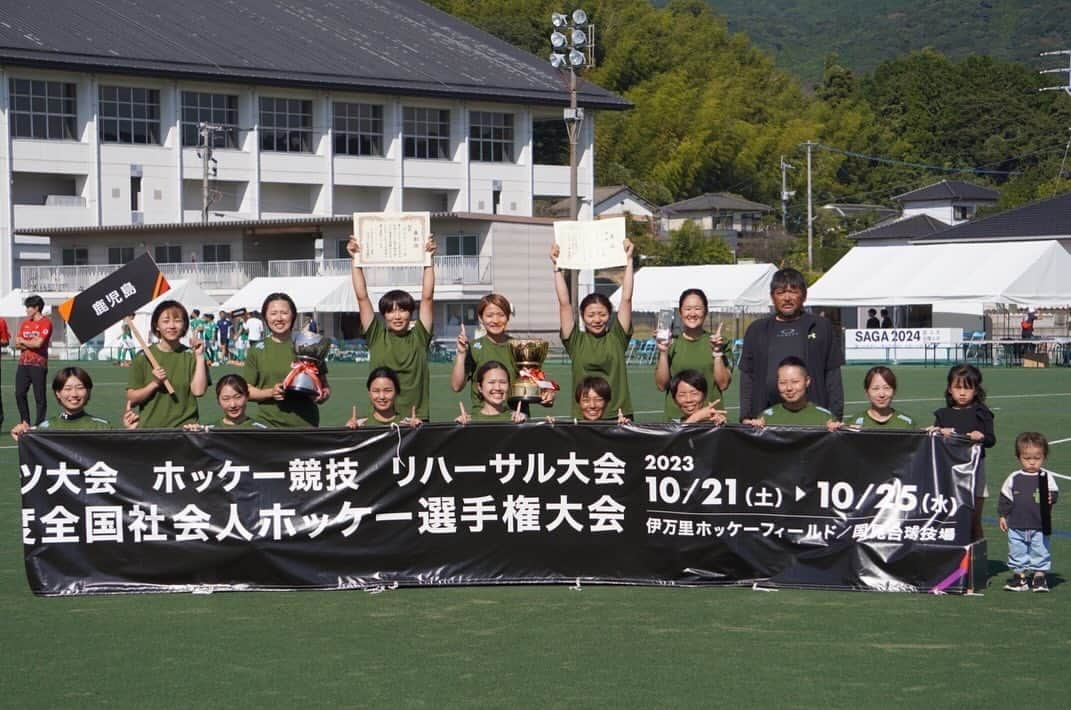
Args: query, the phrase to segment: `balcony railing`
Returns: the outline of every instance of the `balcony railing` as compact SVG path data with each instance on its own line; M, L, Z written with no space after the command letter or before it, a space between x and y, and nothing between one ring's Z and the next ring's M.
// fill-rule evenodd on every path
M202 262L160 263L159 268L168 280L192 280L205 290L238 290L254 278L268 275L267 265L262 262L232 262ZM85 265L81 266L21 266L21 288L41 292L79 292L118 269L122 265Z
M471 285L492 283L491 257L469 256L439 256L434 258L437 285L454 284ZM289 260L269 262L269 275L275 277L297 277L349 275L353 262L349 259L330 259L321 261L313 260ZM421 267L367 267L365 271L366 282L371 287L398 286L417 287L421 281L422 271Z

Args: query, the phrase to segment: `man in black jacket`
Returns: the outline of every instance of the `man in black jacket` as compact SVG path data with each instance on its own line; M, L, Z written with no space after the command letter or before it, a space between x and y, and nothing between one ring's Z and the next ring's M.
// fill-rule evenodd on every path
M831 411L838 420L843 417L844 399L840 369L844 362L843 346L830 321L803 311L807 290L803 275L795 269L781 269L774 274L771 283L771 298L776 313L751 323L745 334L739 367L740 383L740 419L756 418L767 407L780 402L777 385L777 365L787 356L797 356L805 362L811 377L811 384L807 391L808 400Z

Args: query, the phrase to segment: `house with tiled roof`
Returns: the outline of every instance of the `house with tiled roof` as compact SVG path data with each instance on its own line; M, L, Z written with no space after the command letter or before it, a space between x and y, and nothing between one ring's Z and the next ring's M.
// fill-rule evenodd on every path
M943 180L936 183L895 196L902 207L902 218L906 219L918 215L928 215L948 225L956 225L974 218L980 208L994 206L999 198L999 193L994 190L974 184L956 180Z

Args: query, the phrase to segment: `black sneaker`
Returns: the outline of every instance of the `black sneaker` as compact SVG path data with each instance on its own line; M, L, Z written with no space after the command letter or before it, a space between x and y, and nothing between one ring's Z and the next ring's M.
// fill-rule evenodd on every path
M1026 578L1023 574L1015 573L1004 586L1004 590L1008 591L1017 592L1030 591L1030 586Z
M1049 588L1047 584L1047 577L1043 574L1035 574L1032 583L1032 591L1037 592L1050 592Z

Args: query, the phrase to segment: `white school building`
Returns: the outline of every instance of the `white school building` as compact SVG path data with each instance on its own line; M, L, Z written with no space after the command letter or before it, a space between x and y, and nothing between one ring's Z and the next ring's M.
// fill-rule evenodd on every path
M563 107L568 106L567 80L542 57L533 56L416 0L330 2L306 0L299 9L247 0L231 4L194 0L176 4L157 0L92 7L57 0L41 0L5 8L0 33L0 181L0 295L15 287L36 290L55 303L145 251L173 278L192 279L221 300L258 276L321 275L338 268L352 211L431 210L440 250L439 322L443 328L487 292L518 290L517 278L546 276L551 222L532 217L534 203L569 195L569 167L563 163ZM588 113L579 136L579 189L584 219L594 193L593 113L629 108L625 99L581 81L578 100ZM527 315L518 304L519 327L534 331L557 329L554 305L535 303ZM376 284L416 288L409 274L385 272L374 276ZM210 155L201 147L201 123L212 125Z

